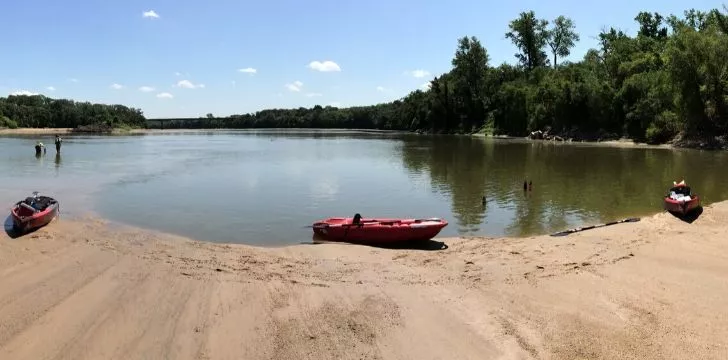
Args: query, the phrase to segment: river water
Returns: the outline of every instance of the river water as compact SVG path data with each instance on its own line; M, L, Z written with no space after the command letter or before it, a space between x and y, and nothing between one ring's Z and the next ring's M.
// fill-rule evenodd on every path
M431 136L343 131L289 130L255 130L247 131L183 131L158 134L119 136L66 136L60 156L56 154L51 137L27 136L0 136L0 201L9 210L11 204L35 191L59 198L64 216L81 217L90 213L116 222L183 235L200 240L277 246L311 241L311 230L304 227L316 220L332 216L397 217L442 217L451 223L439 235L527 236L552 232L571 227L663 211L661 198L673 180L685 179L706 204L728 198L728 187L723 186L728 175L728 153L654 148L621 148L590 145L560 144L454 136ZM36 158L33 146L38 139L50 145L47 154ZM534 183L531 191L523 191L524 178Z

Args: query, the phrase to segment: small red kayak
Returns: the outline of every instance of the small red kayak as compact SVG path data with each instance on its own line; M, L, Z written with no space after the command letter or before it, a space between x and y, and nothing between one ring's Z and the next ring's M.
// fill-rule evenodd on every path
M362 218L358 213L352 218L335 217L319 221L312 225L314 234L326 240L356 243L374 243L379 244L396 243L412 241L429 240L436 236L444 227L448 225L447 221L438 218L422 219L398 219L376 218Z
M664 207L667 211L678 214L683 215L687 214L694 210L700 206L700 197L696 194L691 194L691 189L683 180L679 183L674 183L674 186L670 189L668 193L664 198Z
M59 202L53 198L45 196L39 196L36 191L33 197L28 197L24 200L18 202L11 208L11 216L13 220L13 226L16 231L24 232L47 225L58 215L59 209Z

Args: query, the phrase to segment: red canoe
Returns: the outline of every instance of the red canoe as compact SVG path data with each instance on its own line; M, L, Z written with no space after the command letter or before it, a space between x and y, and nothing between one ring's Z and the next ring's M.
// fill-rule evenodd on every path
M24 232L44 226L50 222L58 215L59 205L57 201L53 198L45 196L40 196L35 193L33 197L29 197L24 200L18 202L11 208L11 216L13 220L14 229L18 231Z
M690 187L686 185L684 181L679 182L681 183L675 183L664 198L664 206L665 210L678 214L683 215L687 214L694 210L700 206L700 197L696 194L692 194Z
M352 218L330 218L314 223L312 227L315 235L323 239L331 241L343 241L355 243L376 243L380 244L405 242L410 241L429 240L436 236L444 227L448 225L447 221L438 218L422 219L410 219L362 218L357 214Z

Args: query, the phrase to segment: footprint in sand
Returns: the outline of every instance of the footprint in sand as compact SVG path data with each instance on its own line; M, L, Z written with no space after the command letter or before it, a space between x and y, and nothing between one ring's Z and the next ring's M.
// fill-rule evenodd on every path
M633 253L629 253L628 255L617 258L612 261L613 264L623 260L631 259L629 258L634 257L634 255Z

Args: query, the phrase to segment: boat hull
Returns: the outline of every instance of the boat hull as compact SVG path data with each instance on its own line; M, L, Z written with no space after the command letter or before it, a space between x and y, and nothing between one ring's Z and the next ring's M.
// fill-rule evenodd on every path
M319 238L330 241L357 243L380 244L385 244L429 240L433 238L448 224L446 220L439 219L387 219L383 218L361 219L360 223L354 225L353 218L329 218L312 224L314 234Z
M697 195L686 201L680 201L672 199L668 197L664 197L664 209L670 212L682 215L686 215L696 209L700 206L700 199Z
M39 211L35 211L35 212L26 206L28 204L24 201L19 201L11 208L11 217L13 221L13 227L16 231L25 232L42 227L46 225L56 218L59 212L59 203L54 199L45 197L47 198L49 203L46 207Z

